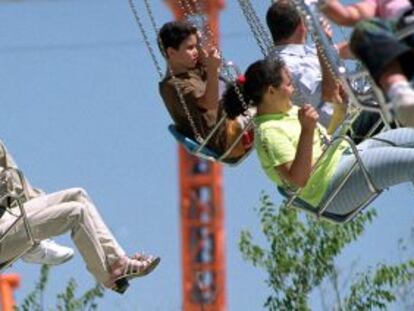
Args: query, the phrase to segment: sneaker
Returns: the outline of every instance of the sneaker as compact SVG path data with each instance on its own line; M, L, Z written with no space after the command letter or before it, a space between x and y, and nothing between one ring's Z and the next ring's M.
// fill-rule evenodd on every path
M414 91L409 83L399 83L392 86L389 95L391 101L394 109L397 120L404 126L410 127L414 127Z
M41 241L39 245L22 256L22 260L28 263L36 264L55 265L59 265L65 263L73 257L74 253L73 249L68 247L63 246L58 244L52 240L46 239Z

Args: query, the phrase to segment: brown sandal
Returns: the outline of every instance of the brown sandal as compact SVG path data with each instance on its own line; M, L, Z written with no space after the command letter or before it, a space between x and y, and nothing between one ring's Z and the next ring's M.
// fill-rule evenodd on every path
M119 293L124 293L129 285L128 281L134 278L144 276L152 272L160 262L160 257L150 256L145 255L137 253L130 257L124 257L118 260L111 268L111 276L109 281L105 283L105 286L110 288L115 291Z

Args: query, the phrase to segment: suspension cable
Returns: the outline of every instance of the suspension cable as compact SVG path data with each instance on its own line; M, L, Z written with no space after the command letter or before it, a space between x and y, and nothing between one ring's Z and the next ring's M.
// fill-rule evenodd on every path
M198 143L203 144L203 137L199 132L192 117L188 107L185 101L184 96L176 82L177 79L174 74L171 66L167 65L169 74L170 74L181 104L192 129L195 138ZM129 5L132 11L138 26L142 35L156 67L161 79L162 79L163 75L158 61L156 57L145 30L135 5L134 0L128 0ZM158 37L158 28L150 5L148 0L144 0L144 2L148 16L149 16L153 29L156 34L157 40L164 55L166 55L166 51L161 41Z

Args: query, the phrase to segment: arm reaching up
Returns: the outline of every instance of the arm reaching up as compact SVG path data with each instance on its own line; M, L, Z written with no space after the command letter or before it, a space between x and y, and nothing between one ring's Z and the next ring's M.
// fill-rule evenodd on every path
M339 25L348 26L352 26L361 20L374 17L376 12L377 6L373 1L366 0L358 2L354 4L348 5L343 5L340 1L336 0L323 0L320 7L322 12L334 22Z

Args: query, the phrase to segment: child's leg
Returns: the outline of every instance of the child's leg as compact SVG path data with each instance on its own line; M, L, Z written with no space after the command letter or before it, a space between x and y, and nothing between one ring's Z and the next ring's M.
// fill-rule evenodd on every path
M409 45L395 37L395 33L396 21L386 21L378 19L371 19L371 20L360 22L356 26L351 39L351 48L353 52L367 67L370 73L386 94L388 98L392 103L397 118L403 125L414 127L414 92L409 83L413 76L414 70L414 66L412 60L414 54L412 49Z
M380 77L378 82L381 87L385 92L389 92L392 85L394 85L398 83L403 82L407 83L408 79L404 74L403 68L401 66L400 61L399 59L395 59L389 64L385 67Z
M412 70L406 71L399 65L394 65L408 55L412 54L412 48L395 37L394 31L397 23L393 21L386 21L375 18L358 23L353 31L350 44L352 52L364 63L375 80L380 84L381 77L388 68L389 74L400 73L405 73L405 82L407 79L407 74L412 74L413 64L410 62L403 65ZM387 85L384 91L388 90L389 85Z
M380 148L368 149L359 154L365 166L368 171L375 186L379 191L401 183L414 181L414 149L409 148L389 147L378 147ZM362 202L366 199L370 192L361 170L357 168L329 206L327 211L342 215L352 211ZM336 189L355 160L354 155L344 156L339 164L326 194L325 199Z
M64 191L64 201L73 201L80 202L88 206L88 211L91 215L91 218L94 223L95 231L98 237L102 247L107 257L107 260L110 266L120 257L125 255L125 253L103 220L92 201L85 190L81 188L72 188Z
M414 148L414 129L410 128L397 128L399 129L394 129L379 133L371 138L366 139L362 143L358 144L358 150L363 151L371 148L388 147L393 146L395 147Z

